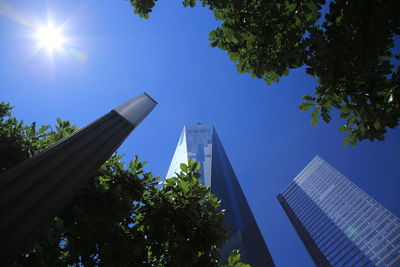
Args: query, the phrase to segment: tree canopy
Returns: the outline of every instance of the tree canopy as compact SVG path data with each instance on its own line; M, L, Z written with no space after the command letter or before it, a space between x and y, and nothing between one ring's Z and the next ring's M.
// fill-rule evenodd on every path
M383 140L388 129L398 126L400 115L399 49L394 52L395 40L400 35L400 10L396 0L332 0L327 3L323 0L183 0L183 5L193 7L199 2L213 11L216 19L222 21L221 26L211 31L209 35L210 45L227 51L232 61L237 62L237 71L265 80L267 84L278 82L283 75L288 75L290 70L304 66L308 74L316 78L318 82L314 96L304 95L305 101L298 107L304 111L312 109L311 124L316 125L320 116L326 122L330 122L332 111L336 109L339 117L343 119L343 124L338 130L348 133L344 141L345 146L350 142L354 146L358 140ZM130 0L136 14L147 19L157 0ZM320 15L326 11L324 18Z
M219 200L211 193L209 188L201 185L197 178L201 175L198 171L200 165L193 161L181 165L181 172L174 177L161 183L159 177L154 177L152 173L143 171L145 163L137 157L126 166L121 157L114 153L101 167L86 186L75 195L71 202L52 222L47 231L19 257L13 266L164 266L209 266L242 267L249 266L240 262L240 255L238 251L233 252L225 265L219 262L219 249L226 241L227 233L223 224L224 214L219 208ZM78 129L69 122L58 119L54 129L44 125L37 130L35 122L28 126L11 115L11 104L0 103L0 174L24 160L32 156Z

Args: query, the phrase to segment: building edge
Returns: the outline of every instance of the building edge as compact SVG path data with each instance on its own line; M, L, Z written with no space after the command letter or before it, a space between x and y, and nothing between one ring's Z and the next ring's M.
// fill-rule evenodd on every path
M308 250L310 255L317 267L325 267L332 266L321 252L313 239L294 213L282 195L278 193L277 198L281 206L292 224L307 250Z

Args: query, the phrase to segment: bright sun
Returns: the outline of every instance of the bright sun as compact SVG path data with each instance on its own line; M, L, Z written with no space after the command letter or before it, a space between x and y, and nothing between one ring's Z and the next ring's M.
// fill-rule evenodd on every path
M37 32L37 38L39 42L40 47L46 48L49 52L51 52L55 49L57 49L61 48L64 42L64 37L62 33L61 29L57 28L50 24L49 25L39 28Z

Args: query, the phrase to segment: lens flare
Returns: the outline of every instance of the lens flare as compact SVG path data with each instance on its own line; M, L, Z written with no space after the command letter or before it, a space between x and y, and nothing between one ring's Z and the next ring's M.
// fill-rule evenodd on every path
M28 27L32 27L31 23L28 21L29 20L10 5L10 4L3 0L0 0L0 15L2 15L20 24Z
M70 56L72 57L80 63L83 64L87 62L88 58L88 53L86 51L80 50L77 49L69 46L69 47L66 48Z

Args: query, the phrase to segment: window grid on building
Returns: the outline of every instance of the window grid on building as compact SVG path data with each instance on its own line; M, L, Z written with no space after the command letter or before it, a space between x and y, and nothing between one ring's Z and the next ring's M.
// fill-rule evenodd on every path
M317 156L295 177L292 183L279 194L278 198L317 265L346 266L400 266L400 224L398 218L321 158Z

